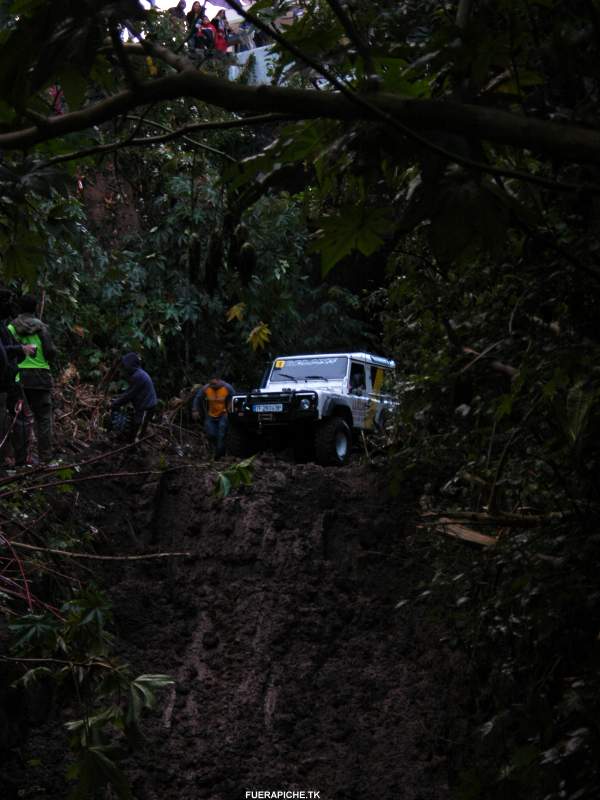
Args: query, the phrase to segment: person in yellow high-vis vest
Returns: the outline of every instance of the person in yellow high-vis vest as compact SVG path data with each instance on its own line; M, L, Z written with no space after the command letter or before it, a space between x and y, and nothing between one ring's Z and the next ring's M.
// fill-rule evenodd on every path
M34 417L39 459L42 464L52 461L53 451L52 399L52 379L49 362L53 360L56 352L47 327L37 316L37 299L31 295L23 295L20 300L20 314L7 326L17 343L35 346L35 353L27 355L18 365L17 383L21 388L25 399ZM15 466L24 466L27 460L28 443L25 417L22 413L17 420L17 429L15 439Z
M192 401L192 417L195 421L199 419L202 405L205 409L205 418L204 425L207 436L214 448L215 458L219 458L225 454L225 444L228 422L228 412L231 406L231 399L234 394L234 387L217 377L212 377L208 383L197 391Z
M0 470L8 468L7 459L9 449L14 449L16 437L15 433L16 419L22 403L21 391L15 381L18 371L17 364L27 356L36 353L33 345L18 344L6 326L13 313L12 305L13 297L11 290L0 288Z

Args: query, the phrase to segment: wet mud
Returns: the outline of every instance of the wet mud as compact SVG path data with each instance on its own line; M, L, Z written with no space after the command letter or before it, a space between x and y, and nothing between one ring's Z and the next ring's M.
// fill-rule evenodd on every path
M122 563L97 569L99 583L110 586L119 652L137 672L170 674L176 685L161 692L159 706L144 721L145 744L124 762L137 800L230 800L246 798L249 792L293 790L318 793L325 800L440 800L449 798L450 739L461 696L458 657L446 651L440 624L419 607L395 606L429 576L414 531L412 496L390 497L385 475L355 464L338 470L262 457L256 461L254 483L219 501L213 494L215 466L185 466L143 484L134 480L96 489L107 552L184 551L191 555L165 561ZM56 798L67 797L59 735L51 746L58 752L18 796ZM42 731L32 732L27 750L41 747Z

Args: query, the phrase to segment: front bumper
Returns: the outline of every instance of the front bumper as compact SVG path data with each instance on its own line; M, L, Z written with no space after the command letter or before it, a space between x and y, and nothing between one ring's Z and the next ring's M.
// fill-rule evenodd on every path
M234 423L256 430L263 428L276 428L314 422L318 419L318 398L315 392L303 391L299 392L264 394L250 394L246 396L234 396L232 403L232 410L230 414L230 420Z

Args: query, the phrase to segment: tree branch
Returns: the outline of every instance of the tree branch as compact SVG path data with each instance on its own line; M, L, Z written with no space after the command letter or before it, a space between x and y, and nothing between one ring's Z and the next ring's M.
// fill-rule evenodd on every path
M339 0L327 0L328 4L336 15L346 32L351 42L355 45L365 64L366 71L372 75L375 71L373 61L368 46L363 42L362 38L352 20L346 12Z
M131 35L138 40L138 44L131 42L123 44L124 51L133 55L150 56L162 61L170 66L178 72L181 72L187 69L195 69L194 63L185 55L177 54L165 47L144 37L132 26L128 25L128 29Z
M94 155L107 153L130 146L146 146L166 143L180 137L197 147L208 150L231 160L235 160L225 152L190 138L186 134L191 132L200 131L225 130L255 124L269 124L297 119L289 115L260 115L233 120L209 123L195 123L180 127L163 135L138 138L127 138L119 141L93 146L52 158L45 162L46 165L55 165L73 160L86 158ZM144 120L146 125L160 125L150 120ZM140 118L129 114L127 119L135 120ZM162 126L165 130L169 130L166 126Z
M600 163L600 138L595 130L584 127L522 117L509 112L446 100L419 100L382 92L370 95L368 101L357 94L361 107L341 92L322 92L284 87L240 85L193 69L184 68L181 72L142 83L137 90L125 90L81 110L50 118L42 125L0 134L0 147L4 149L25 149L60 136L84 130L126 113L140 105L188 96L233 112L249 111L274 113L306 119L321 118L344 120L390 121L422 131L443 130L546 154L550 156L578 163ZM529 181L553 190L599 192L598 186L557 182L509 169L496 168L465 159L432 145L425 140L424 145L441 152L445 158L490 173Z
M470 14L472 0L459 0L456 17L456 26L462 30L466 27Z
M109 29L111 40L118 59L128 84L132 89L136 89L139 84L138 79L134 72L127 55L124 49L124 45L120 37L119 31L114 20L110 22Z
M229 5L242 17L269 35L281 46L314 70L323 77L357 108L371 113L377 118L397 130L400 134L430 151L438 154L451 163L456 163L471 169L496 176L509 177L530 182L550 189L562 191L580 191L583 186L556 182L527 173L495 167L483 162L479 162L455 152L451 152L420 134L411 126L406 124L390 113L385 111L371 102L371 97L358 93L347 84L345 80L341 80L326 67L308 55L287 39L272 26L268 26L255 16L244 10L237 0L226 0ZM587 187L591 193L600 193L600 186ZM470 6L469 0L465 4L468 13Z
M24 543L11 541L9 544L13 547L19 549L47 553L74 558L107 561L137 561L160 558L183 557L188 557L192 554L188 552L173 552L153 553L129 556L106 556L89 553L74 552L57 549L40 547Z

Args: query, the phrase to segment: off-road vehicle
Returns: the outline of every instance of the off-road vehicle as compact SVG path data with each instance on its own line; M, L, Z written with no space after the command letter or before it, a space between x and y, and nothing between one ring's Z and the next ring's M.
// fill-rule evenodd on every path
M286 356L278 356L266 371L261 387L247 394L233 396L228 437L228 450L233 455L245 457L265 445L292 444L296 457L314 458L321 464L344 464L349 456L353 435L360 430L371 431L381 426L394 407L394 400L385 391L393 374L394 361L364 352L341 353Z

